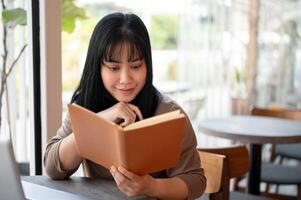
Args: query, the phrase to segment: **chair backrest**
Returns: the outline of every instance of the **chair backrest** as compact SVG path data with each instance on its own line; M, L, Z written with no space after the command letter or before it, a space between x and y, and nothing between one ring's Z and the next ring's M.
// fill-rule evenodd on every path
M260 108L254 107L251 112L252 115L264 116L280 118L287 119L296 120L301 121L301 112L299 111L284 108L278 107L273 107L275 106L268 108Z
M212 200L229 200L229 189L230 179L232 178L241 176L248 172L249 166L249 155L246 146L233 146L235 147L215 148L202 148L198 149L202 165L204 169L207 180L207 186L205 192L209 194L209 199Z
M231 147L211 148L203 148L198 150L204 152L208 152L223 155L227 157L228 172L229 178L232 178L244 175L249 169L249 158L248 151L246 147L247 146L233 146Z
M292 120L301 121L301 111L293 110L289 109L274 105L273 105L266 108L262 108L254 107L251 111L251 115L263 116L279 118L288 119ZM275 144L272 144L271 146L271 150L269 159L268 160L269 162L273 162L276 158L275 151Z
M219 191L221 187L222 177L224 168L224 164L225 156L217 154L210 153L202 151L199 151L199 155L201 160L202 166L204 170L205 176L207 180L207 184L205 192L206 193L210 194L211 193L215 193Z

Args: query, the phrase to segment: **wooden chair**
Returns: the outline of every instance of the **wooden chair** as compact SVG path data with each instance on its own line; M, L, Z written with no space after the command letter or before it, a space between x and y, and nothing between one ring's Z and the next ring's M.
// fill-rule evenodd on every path
M230 192L229 186L230 184L230 179L239 176L241 176L248 172L249 166L249 156L247 148L244 146L238 146L234 147L223 148L207 149L199 149L199 153L203 169L204 169L207 180L207 186L205 192L207 194L198 199L201 200L238 200L269 200L268 198L237 192Z
M207 183L205 193L208 194L211 200L220 199L226 199L229 194L228 190L229 186L225 185L221 185L227 183L227 181L222 181L222 178L226 178L224 174L223 174L225 170L225 163L224 161L226 157L223 155L215 154L202 151L199 151L200 158L202 162L202 166L207 180ZM226 190L225 192L223 191Z
M271 152L270 163L263 162L262 166L261 179L263 182L267 183L266 192L269 192L269 188L270 184L276 184L276 193L278 193L278 185L297 185L297 197L293 199L296 199L301 200L301 168L292 166L283 165L277 165L273 163L277 157L280 157L280 164L284 157L292 158L301 160L301 154L300 152L301 146L300 142L299 144L296 144L272 145ZM251 112L252 115L264 116L281 118L301 121L301 112L282 108L278 108L273 107L273 108L264 109L260 108L253 108ZM285 195L275 195L273 196L279 199L292 199Z
M301 111L298 111L284 108L274 105L272 105L267 108L269 109L256 108L256 107L251 111L252 115L266 116L273 117L288 119L299 121L301 121ZM278 156L280 159L280 163L282 163L283 158L287 158L294 159L301 161L301 143L296 143L298 144L286 144L272 145L271 160L272 161L274 161Z

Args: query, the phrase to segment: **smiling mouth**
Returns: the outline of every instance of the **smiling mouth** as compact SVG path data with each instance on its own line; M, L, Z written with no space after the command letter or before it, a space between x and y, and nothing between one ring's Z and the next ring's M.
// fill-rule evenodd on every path
M126 89L122 89L116 88L119 92L126 94L129 94L133 92L135 88Z

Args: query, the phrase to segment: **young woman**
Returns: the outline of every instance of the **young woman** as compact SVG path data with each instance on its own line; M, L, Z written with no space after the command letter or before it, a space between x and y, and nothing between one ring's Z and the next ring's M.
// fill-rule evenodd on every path
M104 17L96 26L90 41L85 65L80 83L74 93L71 101L76 103L116 123L126 126L136 121L181 108L175 102L160 93L152 84L152 64L150 40L146 27L138 16L131 14L114 13ZM82 162L85 176L114 179L120 191L129 196L145 195L161 199L193 199L199 197L204 191L206 184L203 170L200 165L200 161L196 147L196 139L188 117L178 166L151 174L141 176L128 171L120 166L112 166L110 170L88 160L80 157L77 151L69 116L67 115L57 133L48 143L44 157L45 170L52 179L65 179L74 173Z

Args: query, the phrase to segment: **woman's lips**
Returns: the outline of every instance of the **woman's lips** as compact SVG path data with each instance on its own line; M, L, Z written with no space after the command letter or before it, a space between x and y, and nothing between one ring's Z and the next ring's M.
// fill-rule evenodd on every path
M122 89L116 88L120 93L125 94L127 95L132 93L133 92L135 88L126 89Z

